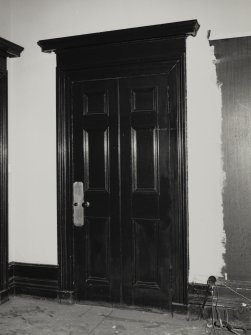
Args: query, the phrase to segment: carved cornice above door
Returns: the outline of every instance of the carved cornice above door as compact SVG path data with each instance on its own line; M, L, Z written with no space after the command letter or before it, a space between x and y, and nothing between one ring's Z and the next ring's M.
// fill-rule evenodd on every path
M179 37L196 36L198 30L200 26L197 20L188 20L179 22L162 24L149 26L134 28L118 30L106 32L94 33L86 35L80 35L68 37L43 40L39 41L38 44L41 48L43 52L57 52L58 50L67 49L73 47L85 47L98 44L103 45L117 43L122 43L135 42L141 40L159 39L164 38Z
M24 49L24 48L3 38L0 37L0 52L2 56L9 57L19 57L21 53Z

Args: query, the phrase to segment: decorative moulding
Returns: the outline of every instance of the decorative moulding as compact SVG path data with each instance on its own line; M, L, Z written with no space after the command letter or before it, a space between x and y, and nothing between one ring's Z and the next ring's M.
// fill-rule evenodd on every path
M24 48L3 38L0 37L0 49L1 53L4 53L4 56L7 57L19 57L24 49Z
M73 47L85 47L95 45L132 42L140 40L155 39L175 37L183 36L184 37L191 36L189 35L195 36L200 26L197 20L188 20L190 21L185 21L155 25L136 28L125 29L106 32L95 33L91 34L66 37L43 40L39 41L38 44L41 48L43 52L55 52L58 50L67 49Z

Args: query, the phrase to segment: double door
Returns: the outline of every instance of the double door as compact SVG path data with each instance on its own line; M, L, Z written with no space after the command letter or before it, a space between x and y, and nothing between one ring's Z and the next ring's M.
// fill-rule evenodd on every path
M74 229L74 283L77 299L108 301L130 304L154 306L167 308L171 301L184 303L186 275L184 240L184 232L181 228L179 189L179 157L180 153L178 124L181 105L180 95L179 68L176 64L168 73L140 75L116 78L95 78L91 80L78 80L72 87L73 133L73 181L83 188L83 199L82 208L72 208L80 217ZM81 225L81 214L83 221Z

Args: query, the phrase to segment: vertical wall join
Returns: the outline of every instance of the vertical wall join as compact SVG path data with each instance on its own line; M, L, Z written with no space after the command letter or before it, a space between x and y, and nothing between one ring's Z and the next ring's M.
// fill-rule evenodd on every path
M207 31L201 29L196 39L188 38L187 43L187 106L188 128L188 184L189 206L189 281L205 283L209 275L213 275L220 276L222 267L224 266L223 256L225 249L224 243L225 239L225 235L223 227L222 192L223 181L224 177L222 165L221 140L221 128L222 118L220 89L217 83L215 65L213 51L209 44L207 37Z

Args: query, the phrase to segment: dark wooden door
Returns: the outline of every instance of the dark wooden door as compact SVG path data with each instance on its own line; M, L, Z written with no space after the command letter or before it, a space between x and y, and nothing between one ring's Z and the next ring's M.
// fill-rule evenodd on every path
M185 86L186 36L195 36L199 26L197 20L180 22L38 41L43 52L55 52L57 56L57 171L58 225L59 299L72 301L75 295L80 299L97 299L167 307L167 303L173 301L185 305L187 300L187 227L186 118L186 93ZM75 210L72 206L72 186L73 182L84 182L85 200L91 203L85 210L85 226L73 228L72 215ZM79 204L76 211L81 212Z
M84 197L91 205L85 209L84 227L75 227L75 282L78 299L114 301L140 305L167 307L171 299L183 301L184 257L179 248L182 238L178 229L179 224L178 201L178 168L177 123L179 104L179 67L176 63L168 74L148 75L109 79L100 79L78 82L73 85L74 147L74 180L84 182Z

